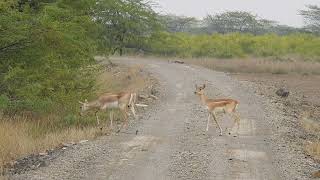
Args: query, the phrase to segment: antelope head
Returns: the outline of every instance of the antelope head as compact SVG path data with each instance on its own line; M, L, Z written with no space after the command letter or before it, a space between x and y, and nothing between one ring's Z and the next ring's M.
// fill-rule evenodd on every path
M89 104L87 99L85 99L85 102L83 102L79 101L80 105L81 103L80 110L80 115L82 116L85 111L89 110Z
M197 95L203 95L204 94L204 90L206 86L204 83L203 86L198 87L196 84L195 87L196 89L194 93Z

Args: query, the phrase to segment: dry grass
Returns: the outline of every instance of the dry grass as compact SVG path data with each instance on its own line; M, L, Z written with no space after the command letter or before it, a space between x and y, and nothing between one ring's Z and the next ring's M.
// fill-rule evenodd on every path
M99 90L97 91L97 95L101 95L102 93L109 92L130 91L137 91L141 90L149 83L149 79L148 79L142 75L142 67L140 66L133 66L129 68L128 68L117 66L118 67L113 67L108 71L104 71L103 73L98 76L97 85Z
M319 121L317 121L313 118L314 117L309 114L311 113L305 113L302 118L302 125L305 130L310 133L315 134L319 133L320 131L320 125ZM319 135L320 137L320 134Z
M100 131L96 128L88 128L81 130L82 129L72 128L58 131L60 132L49 133L41 137L34 137L30 132L35 125L33 123L26 121L18 121L11 119L5 118L1 118L0 123L0 167L5 167L3 166L15 159L28 154L35 153L43 152L48 149L56 147L60 144L66 142L76 142L85 139L90 139L94 138L98 135Z
M234 73L261 73L284 74L301 74L306 75L311 74L320 75L320 62L305 61L297 58L263 58L265 59L259 58L235 59L225 59L203 58L183 58L183 59L175 57L170 58L166 57L145 56L144 58L148 58L160 60L169 61L179 60L187 63L201 66L217 71L229 72ZM129 56L132 58L141 58L140 56Z
M185 62L206 67L214 70L227 72L246 73L261 73L284 74L295 73L302 74L320 74L320 62L292 61L283 61L268 59L223 59L225 60L217 59L186 59Z
M56 117L42 117L35 120L30 117L20 117L0 117L0 179L5 165L6 165L15 159L22 157L28 154L43 152L46 150L56 147L61 143L74 142L85 139L92 139L102 134L99 128L90 126L90 125L85 128L72 127L65 129L57 127L54 123L51 123L50 119L56 120ZM148 79L144 77L140 66L126 67L115 66L111 68L106 66L107 71L103 71L97 78L97 89L96 96L106 92L131 91L137 91L143 89L148 82ZM84 120L90 118L89 114L87 115ZM107 117L106 113L102 114Z
M320 122L318 121L314 118L315 116L310 112L305 112L302 116L302 125L303 127L306 131L316 137L314 139L313 137L313 142L309 141L308 142L305 148L307 154L311 155L315 160L320 161L320 143L319 138L320 140L320 133L319 135L320 129Z
M315 143L310 143L306 145L306 149L307 153L313 157L313 159L317 160L315 161L320 161L320 142L313 142Z

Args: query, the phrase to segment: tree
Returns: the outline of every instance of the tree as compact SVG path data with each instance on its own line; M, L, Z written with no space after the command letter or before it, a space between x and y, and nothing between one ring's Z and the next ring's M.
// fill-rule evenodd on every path
M157 19L156 20L157 15L156 14L149 3L142 0L97 0L94 16L97 22L101 24L105 27L105 39L108 40L111 45L112 54L118 51L121 56L125 47L139 46L144 39L146 37L152 33L158 26Z
M188 17L172 15L163 15L159 17L160 20L164 25L168 32L191 32L193 28L197 27L197 25L199 22L196 18L192 17Z
M208 26L209 32L216 32L225 34L226 33L236 32L247 33L256 33L258 25L259 25L256 14L255 16L247 12L239 11L230 11L232 12L227 12L219 14L213 15L209 15L205 18L205 22L206 22Z
M319 7L315 5L309 5L307 6L308 10L302 10L300 11L300 15L302 15L305 21L306 26L305 27L306 30L310 32L317 33L319 34L320 32L320 7Z
M24 1L9 0L0 2L0 95L6 96L10 100L12 107L18 107L24 109L43 111L50 108L50 104L65 103L67 98L69 103L76 102L74 100L91 91L94 83L93 73L88 73L84 69L89 65L94 64L93 57L97 50L100 31L100 26L95 23L90 15L94 4L93 1L85 0L71 1L73 0L32 0Z

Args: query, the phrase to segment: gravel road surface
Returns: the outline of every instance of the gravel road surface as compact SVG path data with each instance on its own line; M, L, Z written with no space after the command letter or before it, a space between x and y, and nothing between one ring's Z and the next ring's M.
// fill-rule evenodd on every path
M105 179L116 180L135 179L139 180L164 179L188 179L197 180L212 179L223 180L228 179L232 180L239 179L306 179L302 173L291 167L292 163L300 163L286 157L283 153L276 151L277 143L274 139L272 126L273 116L262 104L264 100L256 95L250 88L221 72L215 72L204 68L183 64L177 64L164 61L156 61L145 59L139 59L121 58L114 61L130 65L139 64L157 78L160 84L159 91L159 100L143 113L138 120L132 120L129 129L117 135L101 137L96 140L74 146L66 151L59 157L52 161L45 167L19 175L10 178L15 179ZM199 85L205 83L207 84L206 92L209 97L216 98L233 98L241 101L238 110L241 115L241 122L239 136L235 137L227 135L219 136L219 131L214 123L210 124L209 132L205 131L208 114L200 104L200 99L194 93L196 83ZM232 120L227 115L219 118L224 129L231 126ZM134 133L139 130L138 136Z

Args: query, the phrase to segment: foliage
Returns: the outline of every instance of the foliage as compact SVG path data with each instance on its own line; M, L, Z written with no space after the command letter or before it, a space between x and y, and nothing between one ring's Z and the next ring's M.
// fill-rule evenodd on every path
M281 25L274 21L260 18L256 15L252 14L248 12L240 11L229 11L227 12L209 15L202 20L198 20L192 17L187 17L171 15L161 15L159 18L165 28L169 32L185 32L193 34L208 34L219 33L223 34L239 32L237 33L249 33L257 35L272 33L283 35L305 31L302 29L296 28L284 25Z
M121 51L125 47L133 46L139 48L151 33L159 27L156 15L149 4L138 0L18 0L6 0L0 2L0 112L6 115L27 114L31 112L32 116L42 119L53 116L54 127L63 127L78 126L94 124L90 119L83 120L77 116L79 109L78 100L94 96L99 87L96 86L96 76L101 69L93 57L99 54L108 54L116 49ZM44 128L48 125L44 122Z
M8 0L0 2L0 107L6 114L13 114L23 111L29 111L46 114L57 111L69 122L73 122L78 100L93 94L95 81L95 73L99 70L92 56L99 54L108 54L118 51L121 56L125 48L141 49L150 54L169 56L194 57L211 57L226 58L252 56L276 56L295 55L308 59L314 59L319 60L319 37L296 32L294 28L279 25L275 22L259 18L249 13L239 11L210 15L203 22L192 18L172 15L160 16L155 13L150 3L143 0ZM317 8L310 5L310 10L300 12L315 25ZM166 28L169 32L160 31L162 27ZM280 36L275 34L288 34L292 35ZM225 35L211 33L227 33ZM265 34L272 31L274 34ZM191 35L190 32L198 35Z
M307 34L293 34L285 36L281 36L274 34L268 34L257 36L249 34L232 33L224 35L220 34L206 35L193 35L182 33L173 34L165 32L154 33L143 49L150 54L156 54L162 56L196 57L205 57L228 58L252 56L261 57L266 57L270 56L277 57L281 57L291 55L300 57L309 60L320 60L320 53L318 50L320 46L320 37Z
M97 22L103 25L106 31L105 34L105 39L108 39L110 44L112 44L111 49L113 53L118 50L121 56L123 53L123 48L133 46L138 47L145 38L159 26L156 19L156 14L149 3L142 0L99 0L96 4L95 17Z
M213 15L208 15L206 19L204 20L207 22L208 26L211 30L211 31L215 31L219 33L224 33L222 34L233 32L254 33L259 30L259 23L257 19L257 16L251 14L247 12L237 11L232 11L223 13L219 14Z
M0 94L9 98L11 103L8 110L14 113L24 110L29 110L39 112L48 112L53 110L60 105L66 105L64 108L68 110L66 101L76 102L75 100L89 92L94 83L93 74L82 70L89 65L94 63L93 56L97 49L98 45L95 32L99 31L99 26L94 23L88 13L88 1L82 1L60 0L58 1L47 1L45 5L42 1L6 1L1 3L0 12L5 15L0 17L0 86Z
M192 29L197 26L200 22L196 18L192 17L188 17L172 15L160 15L159 18L160 22L164 25L165 29L169 32L193 32Z

